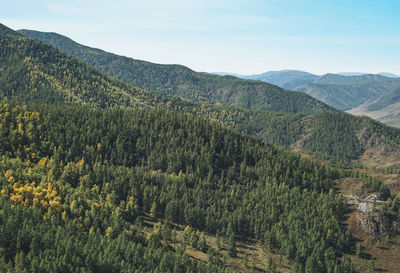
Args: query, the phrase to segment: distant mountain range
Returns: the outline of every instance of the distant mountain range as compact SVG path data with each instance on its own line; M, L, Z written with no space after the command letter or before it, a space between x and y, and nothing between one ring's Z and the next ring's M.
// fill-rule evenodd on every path
M307 72L295 70L283 70L281 71L270 71L262 74L246 76L242 75L236 75L242 78L247 79L258 80L274 84L286 89L300 91L320 100L337 109L359 115L366 115L392 126L400 127L400 95L400 77L394 74L389 73L369 74L354 72L346 72L335 74L315 75Z
M102 50L81 45L66 37L56 33L48 33L29 30L20 30L19 33L42 41L70 55L77 57L100 70L125 82L144 89L164 94L176 95L195 102L237 106L258 111L274 111L290 113L304 113L309 114L319 110L328 109L326 105L320 103L320 101L339 110L370 116L393 126L400 127L400 109L392 105L398 102L396 95L397 90L400 86L400 78L388 73L373 74L354 73L346 72L338 74L315 75L307 72L292 70L272 71L256 75L247 76L238 74L220 72L213 74L196 72L182 65L167 65L157 64L116 55ZM299 92L288 92L283 89L297 91ZM318 99L313 101L309 96ZM305 97L302 93L309 95Z
M299 75L304 74L310 74L314 76L318 76L317 75L306 72L299 70L282 70L278 71L269 71L264 73L247 75L229 72L212 72L212 74L220 75L223 76L227 75L234 76L242 78L247 78L252 79L261 77L261 79L264 74L267 78L270 75L275 75L283 73L291 74L291 73L295 74L298 73ZM340 73L335 73L342 76L359 76L372 74L373 73L353 72L338 72ZM392 73L385 72L382 72L374 74L392 78L400 78L400 76Z
M354 72L341 72L336 74L346 76L359 76L371 74L371 73ZM385 72L381 72L376 74L377 75L379 75L392 78L399 78L400 76L397 75L392 73Z

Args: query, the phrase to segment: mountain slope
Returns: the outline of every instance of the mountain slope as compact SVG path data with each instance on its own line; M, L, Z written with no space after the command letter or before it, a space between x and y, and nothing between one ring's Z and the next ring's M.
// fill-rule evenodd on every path
M279 131L288 124L295 127L289 131L294 135L307 124L311 139L305 146L319 151L327 143L333 151L350 149L359 152L360 140L355 138L354 131L369 126L396 145L397 131L366 119L361 119L339 112L329 111L313 115L255 112L229 107L220 107L197 104L169 96L156 95L121 82L75 59L33 40L6 34L1 34L1 94L6 98L0 102L0 250L0 268L2 272L204 272L229 272L225 260L236 258L244 270L250 270L246 264L249 257L238 251L238 245L246 245L250 239L259 245L260 266L269 270L275 267L271 254L285 256L292 272L355 272L347 255L356 247L345 221L348 207L336 188L335 179L361 176L363 190L387 197L389 193L383 183L368 176L327 167L189 113L187 109L195 108L198 115L218 115L220 121L248 118L254 129L262 126L255 117L264 117L264 122L277 119L266 128L279 137L289 137ZM388 216L388 234L398 222L398 197L388 200L381 213ZM37 102L33 104L21 104L8 98ZM215 246L207 239L215 235L220 243ZM192 256L195 251L203 256L202 260ZM290 269L279 262L280 271ZM174 105L184 111L174 111Z
M36 40L8 31L0 34L0 44L2 49L0 63L1 70L0 77L0 85L2 89L2 95L19 97L28 100L36 100L41 101L44 99L48 101L57 102L77 103L103 107L145 105L153 105L158 101L157 96L132 86L128 85L102 73L79 60L68 56Z
M260 80L272 83L282 87L299 91L310 95L340 110L348 110L358 106L372 99L375 99L387 92L391 92L400 86L400 79L385 77L381 75L377 74L347 73L335 74L327 74L320 76L301 71L289 70L283 70L281 71L272 71L257 75L247 76L243 76L246 78Z
M286 257L294 271L302 273L306 265L310 272L324 272L333 265L338 268L336 272L351 272L351 262L342 256L344 251L352 248L351 234L344 225L346 203L336 193L334 180L347 174L337 170L326 167L250 137L242 135L211 122L182 113L149 108L136 110L102 109L79 106L53 105L24 105L0 100L0 151L2 158L0 165L0 230L4 236L0 239L0 267L4 273L27 270L50 272L75 272L79 271L102 272L171 272L178 267L183 272L224 272L224 263L216 253L222 252L228 257L237 257L243 264L245 257L236 251L236 241L254 240L266 248L260 255L278 251ZM212 250L208 264L189 258L189 247L205 252ZM219 234L220 240L226 241L227 251L212 247L204 238L205 233L212 235ZM179 231L181 225L186 227L181 236L173 236L172 229ZM318 256L325 256L321 263L312 263ZM374 180L375 188L380 188L381 183Z
M306 72L289 70L273 71L257 75L247 76L241 76L244 78L261 80L275 84L284 88L291 89L305 93L339 110L348 111L353 114L366 115L383 122L388 125L400 127L398 120L400 114L400 110L397 106L400 101L398 94L400 86L400 78L394 74L386 73L372 74L352 73L327 74L320 76L314 75Z
M243 78L255 80L259 80L271 83L279 86L283 88L288 89L295 90L296 87L300 86L305 84L314 82L319 76L313 74L301 71L293 70L283 70L281 71L270 71L265 73L254 75L247 76L243 76Z
M192 113L216 121L233 128L241 132L259 137L268 142L309 153L315 153L325 158L347 162L354 160L358 161L369 148L367 143L360 140L359 131L364 130L373 132L370 137L378 137L380 145L397 145L400 141L391 134L385 126L377 126L368 118L357 118L341 113L326 115L319 113L309 116L302 114L289 114L259 111L256 112L238 108L194 103L174 97L165 95L158 95L138 89L107 76L85 64L78 62L75 58L63 55L64 63L53 62L52 67L74 67L82 65L78 70L85 74L85 79L77 79L74 74L65 74L69 70L61 69L58 74L47 67L46 71L51 74L51 79L56 80L59 86L71 82L76 83L76 88L75 96L79 97L78 103L96 106L114 107L119 104L126 107L139 106L159 107ZM79 90L83 90L90 87L81 88L89 83L100 80L91 76L90 70L112 86L120 86L120 89L116 89L115 94L109 98L107 93L97 93L95 84L90 88L93 96L88 98L82 95ZM400 168L400 159L396 153L399 148L394 148L391 164L385 167ZM46 63L42 63L34 68L47 66L51 61L50 55L56 50L46 46L48 57ZM330 128L328 135L319 134L317 128L325 128L327 124ZM7 79L9 82L13 82L19 87L23 86L20 82L23 77ZM16 91L23 95L32 93L29 88ZM41 90L42 101L49 101L47 95ZM39 41L35 43L29 40L34 45L44 47ZM103 105L96 102L102 99L104 101ZM22 59L29 57L21 53ZM7 95L12 95L10 88ZM114 99L114 104L108 104ZM312 137L312 142L307 140ZM19 47L24 48L23 43ZM38 63L42 59L37 58ZM365 163L355 162L359 164Z
M313 113L317 111L331 109L324 104L301 93L287 91L273 85L261 82L249 81L230 76L220 76L204 73L195 72L186 67L178 65L161 65L120 56L97 49L81 45L64 36L54 33L46 33L20 29L20 33L42 41L70 55L74 56L107 73L135 86L160 93L176 95L197 102L218 103L243 107L247 109L294 113Z
M340 72L342 73L337 73L338 75L347 76L354 76L369 75L369 73L355 72ZM376 74L377 75L383 76L391 78L399 78L400 76L397 75L392 73L385 72L381 72Z
M346 112L356 115L360 115L369 116L386 124L396 127L400 128L400 88L397 89L392 91L393 92L383 94L382 96L374 100L369 101L354 108Z
M343 110L347 110L351 113L365 115L369 116L392 126L399 126L398 118L400 115L400 109L396 106L400 101L399 91L400 89L400 78L390 78L378 75L348 76L341 76L332 74L328 74L319 78L315 83L297 87L296 90L306 93L321 100L334 107Z
M0 233L0 268L2 272L209 272L230 272L226 267L226 258L237 258L242 265L247 258L237 250L237 241L253 240L265 248L258 255L266 256L279 251L284 255L294 271L322 272L333 266L337 272L351 272L353 267L343 250L352 248L351 234L345 227L346 203L337 195L333 180L350 173L324 166L209 121L184 112L155 108L165 97L184 105L185 101L167 96L159 96L120 82L73 58L65 55L37 41L5 33L1 38L1 92L5 99L0 101ZM214 247L207 240L205 234L218 236L226 248ZM201 261L192 256L193 249L207 256L208 262ZM8 98L32 101L36 104L21 104ZM111 109L119 104L130 109ZM323 262L314 262L324 256ZM315 250L314 243L322 246Z

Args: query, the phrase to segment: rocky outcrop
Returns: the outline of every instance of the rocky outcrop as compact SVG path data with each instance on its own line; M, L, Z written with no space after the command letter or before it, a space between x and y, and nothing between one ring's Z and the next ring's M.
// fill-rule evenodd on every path
M358 138L360 142L364 147L371 148L375 146L380 145L382 142L370 127L367 127L360 130L356 133L357 137Z
M368 234L374 236L383 235L388 233L390 229L390 219L383 214L380 209L384 202L379 195L371 195L364 198L354 195L345 195L348 203L354 207L356 211L356 216L359 227L363 230Z

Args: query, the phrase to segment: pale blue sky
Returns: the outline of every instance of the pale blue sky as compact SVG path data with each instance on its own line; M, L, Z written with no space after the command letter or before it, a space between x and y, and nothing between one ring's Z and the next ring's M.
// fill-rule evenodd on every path
M259 73L271 70L298 69L318 74L349 71L376 73L385 71L400 74L400 1L376 0L311 0L213 0L144 0L138 1L108 0L71 0L67 1L51 0L14 0L0 2L0 22L14 29L22 28L56 32L67 36L80 43L138 59L161 63L176 63L185 65L195 70L211 72L221 71L245 74Z

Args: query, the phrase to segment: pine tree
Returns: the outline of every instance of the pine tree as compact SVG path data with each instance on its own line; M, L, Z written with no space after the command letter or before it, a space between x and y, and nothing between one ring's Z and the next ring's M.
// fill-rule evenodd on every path
M230 237L229 235L228 244L228 255L231 257L236 257L237 255L236 242L234 233L231 233Z

